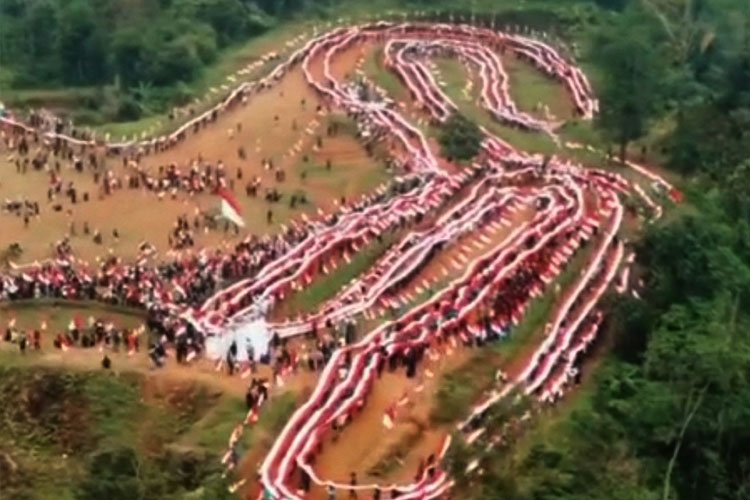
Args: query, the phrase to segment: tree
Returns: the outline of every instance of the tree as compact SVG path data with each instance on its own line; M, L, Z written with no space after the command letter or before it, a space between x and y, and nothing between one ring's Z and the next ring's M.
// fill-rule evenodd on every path
M113 42L112 55L114 70L120 81L126 88L137 84L138 82L145 81L147 77L147 63L148 59L151 55L149 45L143 34L134 29L126 29L117 33Z
M728 178L727 187L723 197L725 205L728 211L739 219L750 221L750 159L745 159L732 171Z
M29 38L29 55L32 75L42 80L56 77L59 67L56 55L59 49L59 30L58 11L50 1L46 0L30 4L27 15L27 26Z
M439 139L443 154L450 159L461 161L467 161L473 159L479 152L483 138L483 134L476 124L460 114L454 113L445 124Z
M623 10L629 2L631 0L594 0L594 3L604 8L619 11Z
M66 5L61 13L60 32L60 61L62 65L62 75L65 82L78 85L97 83L102 83L107 77L107 40L102 29L101 24L96 18L96 14L88 1L84 0L75 0Z
M142 113L141 105L131 96L124 96L121 100L118 106L116 117L117 121L134 121L140 118Z
M657 112L660 87L663 81L664 67L659 55L651 42L649 32L640 24L643 17L639 14L635 13L622 18L616 28L602 38L597 54L597 58L604 75L600 91L601 101L601 112L599 118L599 124L610 139L619 145L621 162L625 160L628 143L643 136L650 118Z
M202 65L197 49L188 36L185 36L166 42L154 52L150 59L146 78L155 84L161 86L170 85L180 81L190 81L198 72Z
M249 20L249 14L248 7L238 0L201 0L196 17L198 19L204 20L213 27L218 37L218 41L219 45L224 46L243 37L247 32Z

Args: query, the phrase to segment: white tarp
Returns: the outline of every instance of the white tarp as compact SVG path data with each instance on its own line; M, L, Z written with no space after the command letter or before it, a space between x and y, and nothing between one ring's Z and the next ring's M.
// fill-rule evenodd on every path
M252 345L254 353L255 361L259 360L260 356L267 352L272 335L264 319L258 319L253 321L244 323L239 325L233 325L220 335L213 335L206 338L206 355L211 359L225 358L232 342L235 341L237 345L237 362L247 361L248 357L247 351L249 345Z

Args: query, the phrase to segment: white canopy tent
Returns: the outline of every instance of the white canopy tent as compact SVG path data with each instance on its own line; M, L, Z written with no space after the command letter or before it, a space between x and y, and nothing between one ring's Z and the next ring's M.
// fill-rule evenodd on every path
M252 321L234 325L230 325L225 332L220 335L212 335L206 338L206 355L211 359L223 359L226 355L233 341L237 344L237 361L242 362L248 360L247 347L252 344L255 360L258 361L261 356L267 352L270 341L272 337L272 333L268 327L265 319L261 318Z

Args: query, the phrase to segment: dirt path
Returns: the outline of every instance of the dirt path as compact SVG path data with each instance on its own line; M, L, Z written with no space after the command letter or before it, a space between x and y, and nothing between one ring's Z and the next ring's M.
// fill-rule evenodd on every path
M377 381L362 410L337 436L330 432L323 444L323 452L316 458L315 471L321 478L348 482L350 473L356 471L360 484L375 482L383 484L409 482L417 472L420 460L436 452L449 429L432 427L429 418L441 376L459 366L467 360L471 352L467 349L458 349L449 356L444 356L435 361L425 360L420 366L416 377L412 379L406 378L403 368L391 373L386 370L381 379ZM387 429L382 422L387 409L393 405L397 407L393 429ZM316 489L311 498L320 499L325 498L322 490ZM405 397L409 400L400 407L398 401ZM426 376L428 369L432 376Z

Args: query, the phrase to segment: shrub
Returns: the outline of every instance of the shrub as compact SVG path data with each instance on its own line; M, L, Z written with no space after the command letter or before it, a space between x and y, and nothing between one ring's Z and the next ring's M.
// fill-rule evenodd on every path
M478 126L460 114L454 114L446 123L444 129L439 137L439 141L445 156L451 159L459 161L468 161L474 158L479 151L483 137L482 133Z
M141 106L135 98L128 95L121 99L117 108L115 119L121 122L134 121L139 119L142 114L142 110Z

